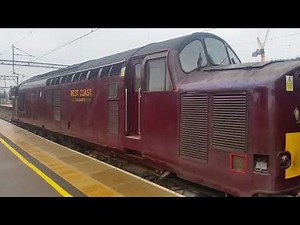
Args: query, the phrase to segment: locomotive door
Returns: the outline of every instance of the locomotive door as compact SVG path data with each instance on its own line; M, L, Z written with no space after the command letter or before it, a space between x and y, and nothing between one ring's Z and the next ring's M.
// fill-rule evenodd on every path
M125 130L126 136L139 136L140 134L140 125L141 115L140 111L141 99L141 80L142 60L144 59L133 59L135 60L131 60L129 64L128 71L126 74L126 78L125 101L126 105L125 112L126 110L125 121Z

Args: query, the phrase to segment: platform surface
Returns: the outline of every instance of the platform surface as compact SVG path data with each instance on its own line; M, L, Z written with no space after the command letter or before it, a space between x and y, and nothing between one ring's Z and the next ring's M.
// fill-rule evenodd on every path
M35 173L17 158L2 144L0 144L0 197L18 197L22 196L27 197L40 197L44 196L55 197L62 196L57 192L43 180L40 176Z
M151 182L110 165L87 156L43 138L5 121L0 119L0 178L5 183L0 190L0 196L6 195L17 196L102 196L110 197L114 196L139 197L177 197L181 195ZM38 175L38 171L45 176Z

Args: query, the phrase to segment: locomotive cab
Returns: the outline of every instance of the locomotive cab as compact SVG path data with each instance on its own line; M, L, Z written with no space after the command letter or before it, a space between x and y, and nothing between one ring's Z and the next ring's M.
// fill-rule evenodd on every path
M230 47L223 41L214 37L204 37L202 41L203 47L198 39L185 46L182 51L177 52L182 73L174 70L171 73L179 76L178 89L180 93L179 144L179 154L181 159L190 161L190 166L199 170L205 177L208 186L222 186L223 190L229 190L233 194L247 196L266 194L278 195L295 194L300 190L300 166L299 155L300 145L299 106L300 102L299 93L299 60L284 60L261 63L242 63ZM204 177L190 177L198 183ZM209 181L218 179L217 184L214 180L210 185Z

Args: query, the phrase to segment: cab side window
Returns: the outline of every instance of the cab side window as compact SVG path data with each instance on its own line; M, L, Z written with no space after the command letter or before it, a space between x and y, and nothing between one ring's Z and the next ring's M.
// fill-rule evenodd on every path
M142 64L140 63L138 64L136 64L135 67L135 90L136 92L140 89L138 88L141 88L141 78Z
M171 90L171 84L169 76L167 73L166 66L166 58L164 57L165 58L152 59L147 61L145 67L145 75L146 84L145 91L153 92L158 91L167 91Z

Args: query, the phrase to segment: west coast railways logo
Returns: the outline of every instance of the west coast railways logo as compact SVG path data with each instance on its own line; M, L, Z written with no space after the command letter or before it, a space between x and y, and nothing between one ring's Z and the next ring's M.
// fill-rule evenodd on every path
M92 96L93 96L93 92L92 89L74 89L70 90L70 93L71 101L76 102L91 102Z

